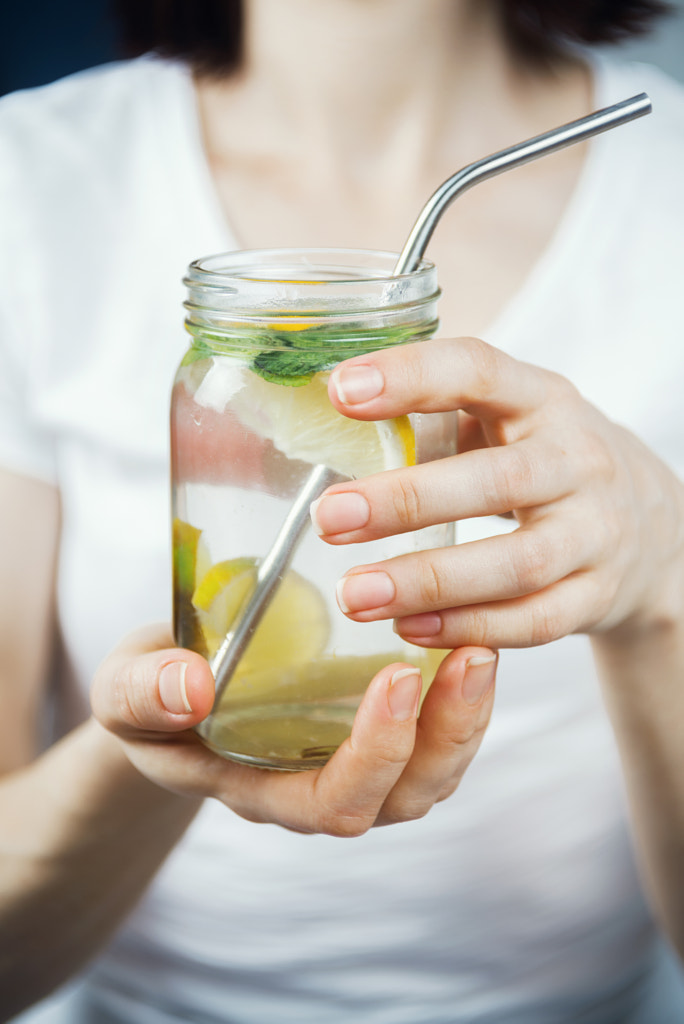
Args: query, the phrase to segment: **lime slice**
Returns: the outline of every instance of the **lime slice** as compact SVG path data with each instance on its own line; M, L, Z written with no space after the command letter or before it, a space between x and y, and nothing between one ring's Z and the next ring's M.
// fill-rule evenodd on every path
M173 556L174 617L174 634L177 643L204 653L204 645L191 601L195 588L197 579L205 575L211 563L201 530L178 518L174 518L172 526Z
M191 596L195 586L195 572L197 549L201 534L201 530L178 518L174 518L172 526L174 577L174 584L177 591L183 595Z
M275 666L285 669L318 658L326 647L330 631L330 624L324 600L316 587L294 570L290 570L284 577L264 615L237 669L237 675L261 671ZM214 564L195 589L192 600L203 634L209 658L215 654L256 582L258 565L254 558L239 558Z
M290 459L302 460L314 465L322 463L347 477L358 477L415 464L415 435L408 416L404 416L391 420L366 422L349 419L337 412L330 402L327 390L328 373L318 373L304 387L292 388L269 382L250 373L247 384L233 399L232 409L243 423L262 437L270 439Z

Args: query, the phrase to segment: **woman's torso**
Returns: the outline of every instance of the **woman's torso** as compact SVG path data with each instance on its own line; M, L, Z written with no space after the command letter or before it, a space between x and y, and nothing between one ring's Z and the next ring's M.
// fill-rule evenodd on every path
M93 975L92 985L128 1020L184 1019L259 1022L273 1018L274 1004L282 1021L444 1022L461 1020L606 1021L605 1006L629 1002L648 961L652 932L633 861L618 761L584 638L573 637L546 649L502 654L495 717L480 754L458 793L419 822L377 831L350 843L249 824L209 802ZM60 682L65 720L84 713L88 680L103 654L128 628L169 615L169 567L167 405L172 372L184 349L179 278L190 259L234 245L201 153L190 82L184 70L152 61L141 61L55 88L48 105L28 99L28 115L46 123L55 160L27 187L28 237L44 297L27 322L33 418L57 441L57 467L65 505L60 574L60 616L65 656ZM674 463L682 460L677 374L682 368L672 321L682 257L675 252L676 191L666 174L658 194L629 226L625 220L642 175L637 142L601 141L541 262L486 336L516 355L566 372L593 400L630 425ZM615 72L602 81L605 93L638 85L639 74ZM655 245L654 230L669 259L650 269L642 257ZM66 189L76 162L87 185L77 194ZM661 84L669 105L683 123L684 103ZM654 129L649 142L667 157L671 144ZM615 178L616 167L631 156L628 180ZM68 198L57 208L49 201L57 184ZM464 538L493 524L464 524ZM39 159L19 144L17 161ZM68 287L78 265L78 291Z

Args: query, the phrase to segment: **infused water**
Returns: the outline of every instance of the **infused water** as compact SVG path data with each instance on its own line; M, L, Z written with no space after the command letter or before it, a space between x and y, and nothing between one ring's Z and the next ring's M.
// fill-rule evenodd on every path
M350 356L427 337L435 328L436 279L429 265L415 309L409 300L414 281L388 287L383 254L364 254L383 264L360 272L344 264L314 269L309 258L304 281L281 254L267 254L253 266L248 253L223 256L220 271L207 270L203 260L189 276L188 328L193 339L175 380L172 404L174 623L176 643L199 652L211 662L254 589L258 572L313 465L327 465L340 479L355 478L453 454L456 445L454 416L403 417L383 422L362 422L340 415L328 400L327 381L334 365ZM446 526L348 547L328 545L307 528L223 695L198 731L210 748L234 760L285 770L321 766L349 734L356 709L372 677L385 665L399 660L419 665L428 684L437 664L434 654L400 641L389 622L355 623L343 616L334 599L336 581L354 564L384 560L411 550L453 542L453 526ZM370 292L361 302L357 293Z

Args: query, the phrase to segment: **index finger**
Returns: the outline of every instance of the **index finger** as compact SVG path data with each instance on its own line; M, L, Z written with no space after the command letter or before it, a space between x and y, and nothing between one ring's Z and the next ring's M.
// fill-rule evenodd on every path
M412 412L441 412L461 409L481 419L515 416L537 407L547 396L550 382L556 375L514 359L478 338L438 339L376 351L344 361L332 371L329 384L329 396L334 406L343 414L363 420L390 418Z
M351 735L321 770L295 773L266 772L260 769L246 769L229 772L224 777L222 788L216 795L243 816L253 821L276 822L295 831L326 834L341 837L355 837L364 833L375 824L379 812L410 759L414 749L421 682L419 669L403 663L395 663L384 668L373 678L356 713Z

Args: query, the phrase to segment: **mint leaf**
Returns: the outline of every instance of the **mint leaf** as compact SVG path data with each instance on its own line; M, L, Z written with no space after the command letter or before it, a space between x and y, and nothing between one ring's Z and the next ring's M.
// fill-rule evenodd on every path
M296 387L306 385L314 375L324 369L331 367L337 361L331 358L331 353L311 353L291 349L287 350L265 351L258 354L251 363L250 369L264 379L273 383Z

